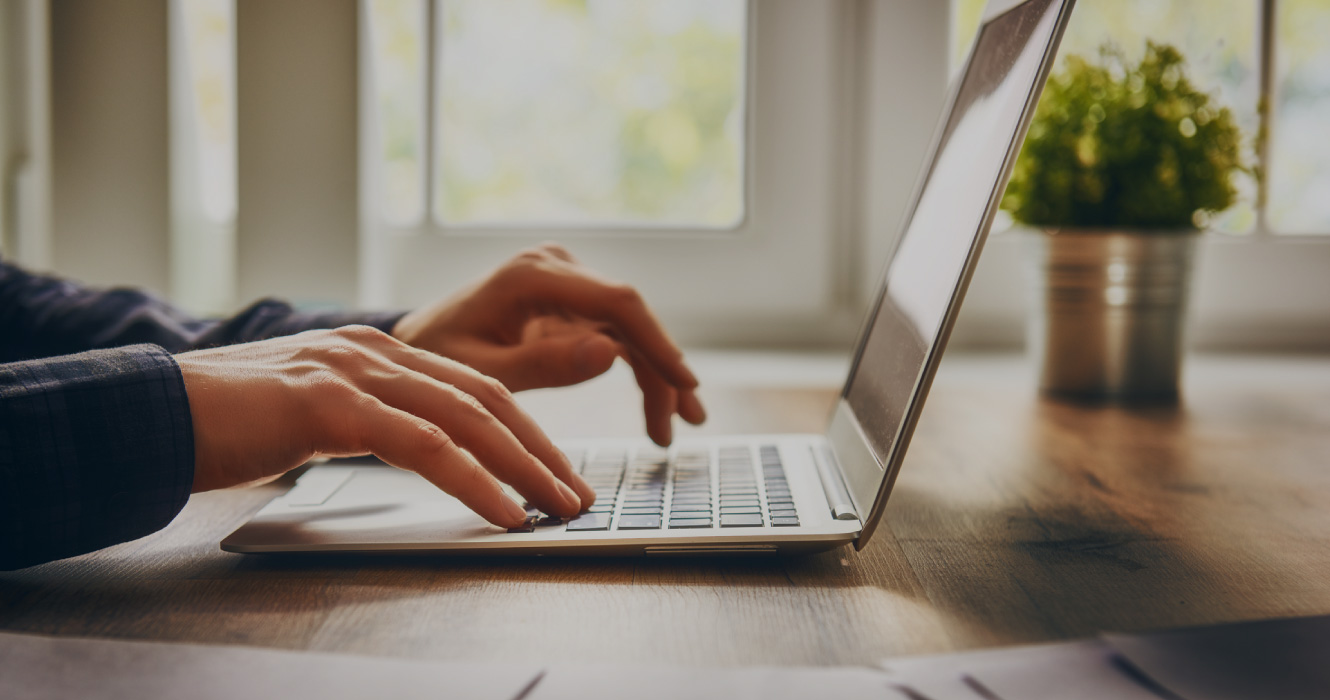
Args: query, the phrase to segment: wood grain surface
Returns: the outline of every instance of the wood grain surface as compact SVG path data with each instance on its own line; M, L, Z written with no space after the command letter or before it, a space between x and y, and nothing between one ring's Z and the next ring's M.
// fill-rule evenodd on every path
M220 552L217 542L288 484L198 495L166 531L97 553L0 576L0 629L66 635L239 644L423 658L552 663L575 661L691 664L867 664L887 656L1072 638L1107 630L1137 630L1268 617L1330 613L1330 358L1191 358L1182 406L1141 408L1071 405L1037 398L1031 369L1018 357L959 357L945 361L882 526L866 551L841 550L802 558L648 560L249 556ZM819 431L835 395L835 361L830 372L796 372L734 382L722 363L703 375L711 417L705 432ZM638 434L642 428L627 375L618 373L578 389L531 393L523 402L557 435Z

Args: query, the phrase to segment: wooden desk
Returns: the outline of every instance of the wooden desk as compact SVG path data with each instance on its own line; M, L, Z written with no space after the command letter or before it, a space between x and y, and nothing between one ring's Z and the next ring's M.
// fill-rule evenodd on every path
M241 644L425 658L699 664L866 664L886 656L1078 637L1109 629L1134 630L1265 617L1330 613L1330 359L1192 359L1182 408L1130 410L1071 406L1036 399L1030 369L1018 358L955 358L945 362L883 526L864 553L845 549L801 559L666 560L350 558L300 559L223 554L216 544L282 487L199 495L166 531L99 553L0 576L0 629L42 633ZM834 395L837 362L830 371L805 373L776 388L710 381L711 432L818 430ZM634 433L640 430L626 378L621 374L572 391L530 395L525 401L557 433ZM702 376L722 381L723 367Z

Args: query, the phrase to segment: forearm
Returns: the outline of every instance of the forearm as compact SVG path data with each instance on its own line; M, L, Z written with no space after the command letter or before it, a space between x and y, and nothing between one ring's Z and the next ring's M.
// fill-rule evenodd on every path
M401 313L330 313L322 314L296 313L287 303L263 299L228 319L201 321L149 294L131 289L96 290L54 277L30 273L0 262L0 362L11 362L142 343L155 344L173 353L194 349L252 341L315 329L365 323L389 332Z
M0 569L13 569L84 553L146 535L167 525L186 503L193 483L194 447L190 408L178 365L161 347L141 345L38 360L0 365Z

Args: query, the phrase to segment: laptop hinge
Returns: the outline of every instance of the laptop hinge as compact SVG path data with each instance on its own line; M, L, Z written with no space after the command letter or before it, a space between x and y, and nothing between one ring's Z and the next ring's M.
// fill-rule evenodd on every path
M856 520L860 518L855 510L848 492L837 468L834 454L828 445L820 445L811 448L812 454L832 516L835 520Z

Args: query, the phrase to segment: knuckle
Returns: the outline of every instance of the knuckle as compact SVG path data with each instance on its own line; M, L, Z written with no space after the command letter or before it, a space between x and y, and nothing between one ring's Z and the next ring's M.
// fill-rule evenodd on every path
M622 308L636 308L642 306L643 302L642 298L637 289L630 285L622 283L615 283L610 285L607 291L607 295L612 304Z
M389 337L386 333L376 328L365 325L350 325L339 328L334 331L335 335L341 338L358 343L374 343L379 342Z
M494 378L482 375L479 379L478 386L478 391L481 395L482 403L494 402L497 403L510 403L514 400L512 394L508 387L499 380Z
M432 423L422 422L418 427L417 436L421 452L428 455L440 456L450 453L455 445L451 436Z
M476 416L488 417L489 413L480 399L471 394L459 390L456 394L456 398L462 408Z
M538 247L528 248L521 251L514 257L513 262L520 265L529 265L546 261L550 257L550 253L543 245Z

